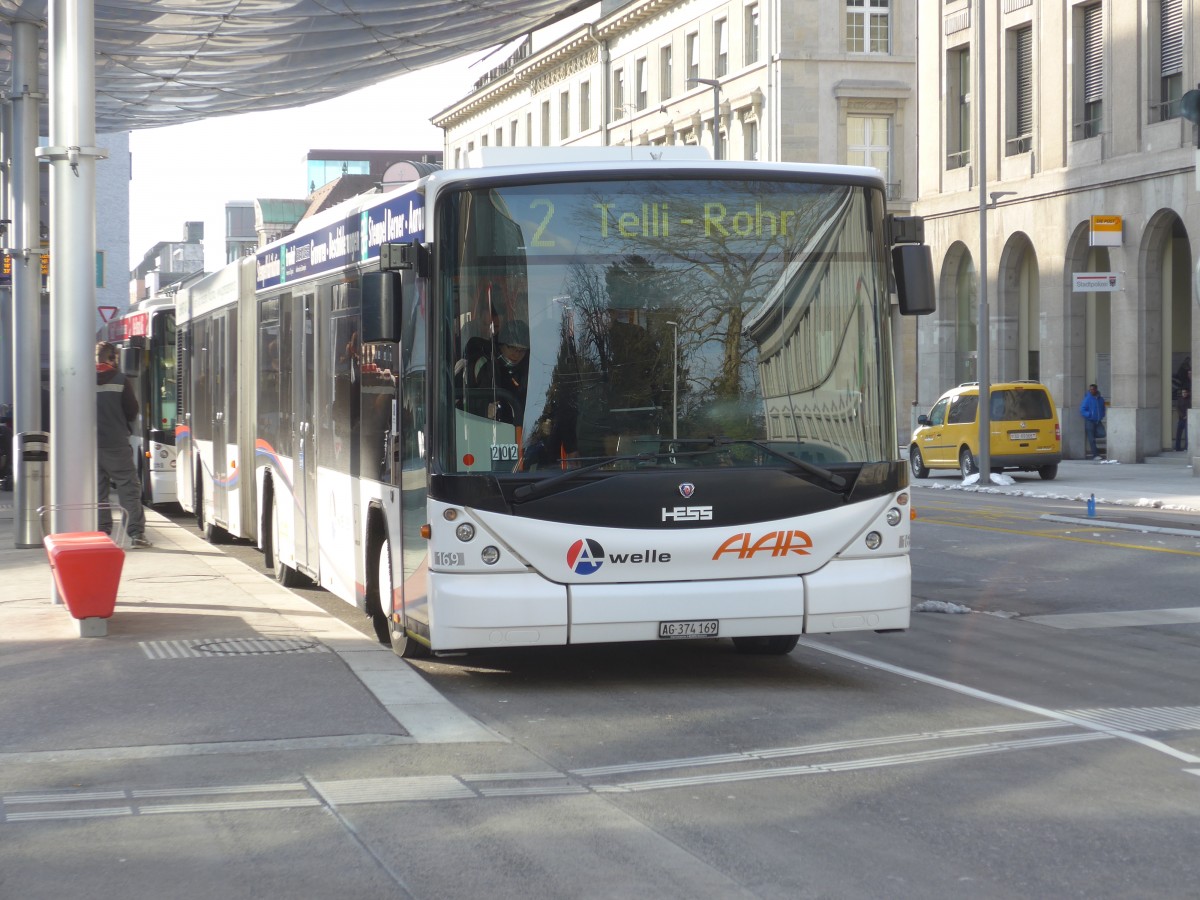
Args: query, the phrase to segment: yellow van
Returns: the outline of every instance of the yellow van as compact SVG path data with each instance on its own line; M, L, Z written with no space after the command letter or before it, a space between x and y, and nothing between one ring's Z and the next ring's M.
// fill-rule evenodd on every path
M992 384L990 388L990 468L994 473L1005 470L1036 471L1045 481L1055 478L1062 458L1061 429L1054 403L1046 387L1037 381L1016 381ZM958 468L964 478L976 472L979 443L978 405L979 387L977 382L969 382L943 393L927 415L919 415L909 446L910 469L915 478L927 477L930 469Z

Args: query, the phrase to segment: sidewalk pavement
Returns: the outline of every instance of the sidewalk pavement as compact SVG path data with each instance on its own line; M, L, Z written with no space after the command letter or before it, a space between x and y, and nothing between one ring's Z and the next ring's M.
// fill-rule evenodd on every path
M147 534L155 546L126 552L116 607L104 637L84 637L64 606L52 603L52 577L44 549L14 549L12 493L0 493L0 680L0 765L70 760L152 758L162 756L430 743L490 742L499 736L448 703L412 667L384 647L252 568L204 542L196 533L147 510Z
M54 760L131 759L304 748L496 741L498 736L447 702L411 667L382 646L248 566L204 542L196 533L148 510L148 534L155 547L126 553L116 610L103 637L84 638L64 606L52 603L50 569L43 549L13 549L12 493L0 493L0 684L0 765ZM956 472L914 480L916 510L931 490L984 490L1013 495L1059 498L1085 515L1085 502L1094 494L1102 523L1142 528L1148 522L1200 530L1200 480L1182 459L1157 465L1065 461L1053 482L1021 474L989 487L965 487Z
M1077 503L1079 518L1089 523L1138 530L1180 530L1200 534L1200 477L1195 477L1190 460L1180 453L1164 455L1146 463L1126 464L1115 461L1066 460L1059 465L1057 477L1049 481L1042 480L1036 473L1006 473L992 476L992 483L966 483L955 470L935 470L925 479L910 479L914 489L914 503L919 520L922 497L932 490L962 490L1065 501L1068 521L1072 520L1068 511ZM1087 503L1094 497L1096 517L1087 516Z

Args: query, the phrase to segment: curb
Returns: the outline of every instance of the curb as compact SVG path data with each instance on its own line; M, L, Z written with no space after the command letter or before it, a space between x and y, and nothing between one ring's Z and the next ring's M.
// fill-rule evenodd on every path
M1111 522L1098 518L1078 518L1047 514L1043 514L1039 518L1046 521L1116 529L1147 533L1157 533L1200 538L1200 531L1196 530L1128 523Z

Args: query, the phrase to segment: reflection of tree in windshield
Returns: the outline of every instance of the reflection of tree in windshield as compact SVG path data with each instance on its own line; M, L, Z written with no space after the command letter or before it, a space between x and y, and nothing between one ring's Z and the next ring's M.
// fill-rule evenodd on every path
M639 213L640 226L622 232L618 210L638 207L641 199L593 196L576 207L581 233L588 233L586 220L600 209L617 223L595 247L610 254L615 246L627 245L631 252L606 268L602 279L592 266L577 265L572 272L571 292L579 298L594 362L613 387L613 402L627 408L655 406L663 412L678 403L681 435L718 432L733 436L763 435L762 406L756 366L758 346L745 331L745 320L767 297L781 270L802 251L806 240L844 197L845 190L811 190L783 184L714 184L710 191L675 192L647 227L648 213ZM676 328L666 323L677 322L679 383L672 398L671 372ZM786 221L767 209L789 209ZM703 198L728 197L728 205ZM737 202L754 212L733 209Z

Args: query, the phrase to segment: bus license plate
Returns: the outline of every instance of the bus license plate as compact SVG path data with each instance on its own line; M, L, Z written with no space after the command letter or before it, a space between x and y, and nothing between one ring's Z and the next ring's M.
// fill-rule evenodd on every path
M665 621L659 623L658 635L660 639L695 638L706 638L718 636L719 628L719 620L693 620L689 621Z

